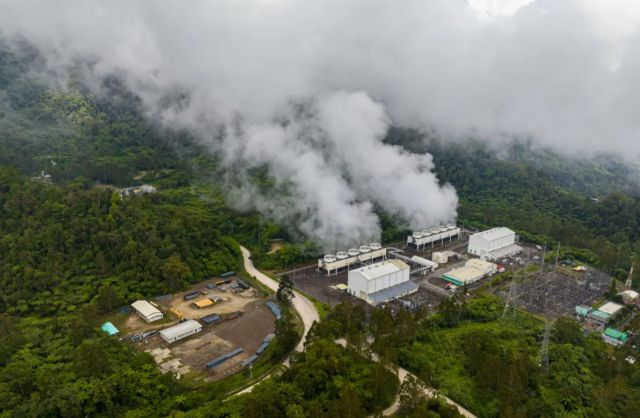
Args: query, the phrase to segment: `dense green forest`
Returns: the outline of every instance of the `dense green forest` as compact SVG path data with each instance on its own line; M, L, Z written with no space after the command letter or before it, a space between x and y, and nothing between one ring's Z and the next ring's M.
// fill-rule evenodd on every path
M215 158L202 150L187 133L159 130L144 117L140 102L116 76L104 79L100 95L92 94L79 80L61 87L48 82L46 61L27 44L0 44L0 417L74 416L305 417L326 416L363 417L388 407L399 384L387 367L399 364L481 416L574 416L631 417L640 406L640 370L624 360L630 352L614 350L594 337L584 337L573 320L558 320L553 330L548 367L538 365L537 355L544 324L524 312L501 322L502 302L493 298L453 299L442 304L438 313L379 310L370 312L349 303L336 307L312 330L306 352L293 358L291 367L249 393L224 401L231 384L195 385L158 372L152 358L98 331L103 315L136 299L170 292L227 270L242 270L238 242L251 247L255 263L265 269L280 269L315 257L319 249L311 242L291 241L288 231L254 213L242 213L229 207L223 186L215 181L219 172ZM638 249L640 206L635 170L603 156L591 165L516 143L503 154L479 142L446 144L410 130L393 129L386 140L416 152L431 152L440 180L454 184L461 198L460 221L471 227L508 225L527 239L550 246L561 240L564 255L582 259L623 277ZM420 382L412 381L401 388L401 417L458 417L456 410L440 400L420 397ZM385 243L405 239L406 227L379 210ZM287 320L278 324L278 335L288 342L274 348L270 361L277 362L287 353L295 336ZM121 199L114 187L150 183L158 187L158 193ZM29 179L44 169L54 177L51 185ZM285 238L283 249L268 255L272 238ZM268 184L268 173L253 173L256 184ZM368 349L381 356L383 364L368 361ZM346 350L333 343L342 336L350 343Z

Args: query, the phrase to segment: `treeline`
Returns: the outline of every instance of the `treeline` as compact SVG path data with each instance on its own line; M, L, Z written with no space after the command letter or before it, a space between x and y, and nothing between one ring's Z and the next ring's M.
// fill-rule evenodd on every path
M367 333L374 339L367 345L382 358L391 363L398 364L414 373L426 384L435 388L455 400L480 417L541 417L564 416L612 417L635 417L640 406L640 366L627 362L627 357L636 355L634 347L613 348L604 343L597 333L586 337L576 322L569 318L560 318L553 325L546 359L539 356L545 326L540 320L525 312L510 312L502 320L503 302L495 296L481 295L468 300L457 294L453 299L447 299L434 311L425 306L413 314L403 310L377 309L369 316L369 326L363 329L361 319L366 316L359 306L348 304L337 307L335 313L340 312L341 325L328 321L325 327L343 330L353 345L362 346ZM405 406L416 408L415 396L405 399ZM408 391L415 395L420 391Z
M239 246L226 232L228 222L235 222L237 231L241 236L243 222L226 208L221 201L205 201L188 189L164 191L151 195L121 199L119 195L109 188L95 188L81 182L71 183L65 186L43 185L18 176L13 169L0 167L0 299L0 312L47 315L70 311L97 298L105 312L142 295L148 297L181 289L188 284L240 267Z

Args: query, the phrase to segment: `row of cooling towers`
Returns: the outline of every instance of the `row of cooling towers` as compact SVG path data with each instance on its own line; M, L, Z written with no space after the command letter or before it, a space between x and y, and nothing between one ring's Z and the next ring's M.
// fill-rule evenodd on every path
M412 236L416 239L419 239L438 234L457 229L457 226L453 224L448 224L445 226L434 227L426 230L413 232Z
M363 245L358 248L352 248L345 251L338 251L335 255L331 254L326 254L323 258L326 263L332 263L338 260L343 260L348 258L357 256L361 254L365 254L370 252L379 250L382 248L380 243L371 243L367 245Z

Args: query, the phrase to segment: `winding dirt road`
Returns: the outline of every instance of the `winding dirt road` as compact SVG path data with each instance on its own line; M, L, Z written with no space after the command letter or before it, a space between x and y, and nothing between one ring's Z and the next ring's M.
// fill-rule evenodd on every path
M423 393L428 397L434 397L437 395L445 399L446 403L456 407L459 413L465 417L470 418L477 418L476 416L454 401L447 397L441 394L438 394L435 389L426 387ZM390 406L382 412L383 416L393 416L399 409L400 406L399 391L391 406ZM401 385L410 374L420 381L420 379L405 369L397 365L398 378ZM346 349L347 344L345 338L341 338L334 342ZM371 358L373 361L378 362L379 360L378 356L374 353L372 353Z

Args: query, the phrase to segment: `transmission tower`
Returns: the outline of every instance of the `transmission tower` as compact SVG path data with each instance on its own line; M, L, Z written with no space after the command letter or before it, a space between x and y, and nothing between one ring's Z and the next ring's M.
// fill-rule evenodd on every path
M626 290L630 290L632 287L632 280L633 276L634 266L635 263L633 263L629 272L629 274L625 283L624 289Z
M545 322L545 328L542 342L541 347L539 351L537 361L539 366L548 372L548 365L549 361L548 354L548 350L550 335L551 330L555 321L555 320L552 321L548 319Z
M502 315L502 319L504 319L506 315L508 309L511 305L513 309L514 318L515 316L516 310L517 288L517 282L516 284L517 278L514 272L513 280L511 281L508 295Z

